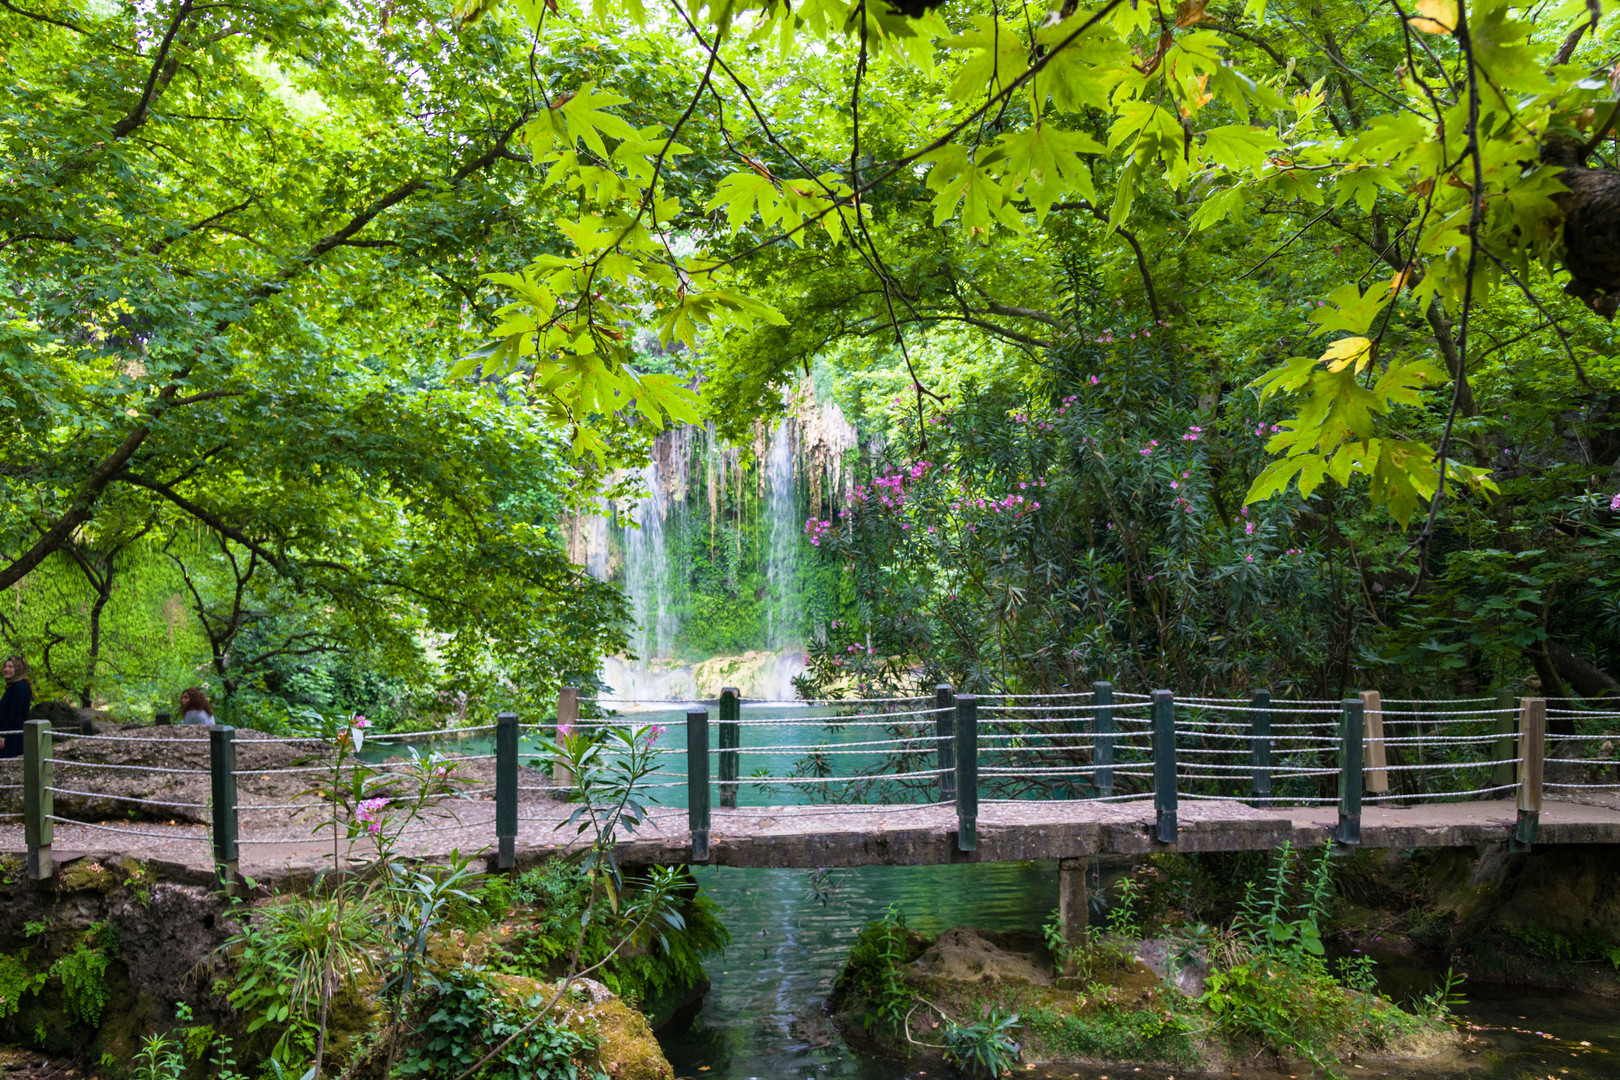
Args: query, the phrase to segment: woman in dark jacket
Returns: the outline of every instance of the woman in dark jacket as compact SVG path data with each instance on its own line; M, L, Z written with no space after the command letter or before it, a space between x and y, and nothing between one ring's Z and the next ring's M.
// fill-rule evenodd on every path
M0 757L20 757L23 752L23 729L29 713L32 697L32 687L27 677L28 665L20 655L6 658L0 666L0 673L4 679L4 691L0 698L0 733L3 737L3 744L0 748Z

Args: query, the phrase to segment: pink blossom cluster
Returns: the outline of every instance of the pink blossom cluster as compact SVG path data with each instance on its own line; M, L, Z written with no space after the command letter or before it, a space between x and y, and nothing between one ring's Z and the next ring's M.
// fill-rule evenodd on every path
M1063 398L1056 412L1060 417L1066 414L1067 409L1076 402L1078 401L1078 395L1071 395Z
M388 799L379 797L361 801L357 806L355 812L355 819L364 825L366 831L374 835L380 834L382 826L381 812L390 804Z
M813 546L819 546L823 538L833 531L832 522L827 520L819 520L813 517L806 520L804 533L809 536Z
M1269 433L1274 434L1280 432L1280 426L1273 424L1268 426L1262 421L1255 430L1255 436L1263 436Z
M1295 548L1291 548L1286 551L1286 555L1298 555L1303 553L1302 549Z
M1143 456L1148 456L1152 454L1154 450L1159 446L1158 440L1150 440L1149 444L1140 449L1139 453Z
M1029 414L1019 413L1015 413L1012 418L1014 423L1018 423L1033 424L1033 429L1037 431L1046 431L1055 430L1055 425L1049 422L1032 418Z
M1187 432L1181 437L1183 442L1189 442L1198 441L1201 437L1203 430L1200 426L1192 425Z
M863 646L852 644L846 647L846 652L851 653L856 653L860 651L864 648L866 654L871 655L875 653L875 649L869 646Z
M351 728L364 729L371 727L371 721L361 714L356 714L350 723Z
M1620 492L1617 492L1613 498L1610 505L1610 510L1614 512L1620 512Z
M1006 512L1013 513L1015 517L1021 517L1024 513L1038 510L1042 504L1036 500L1026 500L1023 494L1011 493L999 499L973 498L952 502L952 510L959 513L963 508L983 510L995 514ZM1038 480L1038 484L1044 487L1044 480ZM1026 483L1021 483L1020 487L1027 487Z
M905 505L905 489L911 483L925 476L934 467L932 463L919 460L907 469L900 472L874 478L869 485L856 486L853 495L854 501L862 504L875 501L881 508L899 510Z
M436 765L432 770L432 776L436 779L448 779L455 767L454 763Z
M667 732L667 725L653 724L642 729L640 733L641 735L649 745L656 743L661 736Z
M1174 504L1176 508L1185 511L1190 511L1192 507L1192 501L1187 497L1183 495L1177 497ZM1190 481L1190 471L1183 471L1179 479L1172 480L1170 485L1172 490L1180 491L1183 481Z

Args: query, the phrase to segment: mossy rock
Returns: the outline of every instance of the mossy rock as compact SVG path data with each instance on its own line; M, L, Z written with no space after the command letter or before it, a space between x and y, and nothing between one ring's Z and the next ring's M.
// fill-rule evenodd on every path
M124 879L117 869L97 860L86 858L67 863L59 869L56 880L58 892L73 892L90 891L105 894L110 893L120 887Z
M597 1051L585 1064L603 1072L612 1080L672 1080L674 1074L657 1041L646 1017L620 1000L598 982L580 978L572 984L582 995L566 994L557 1006L562 1024L576 1033L594 1033L598 1041ZM508 1001L521 1010L527 1009L528 1000L538 993L547 999L556 992L556 985L518 975L491 973L487 977Z

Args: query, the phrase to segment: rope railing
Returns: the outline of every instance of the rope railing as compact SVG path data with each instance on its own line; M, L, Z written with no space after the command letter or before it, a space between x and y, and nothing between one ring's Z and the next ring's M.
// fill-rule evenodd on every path
M726 688L717 698L719 721L711 726L709 706L685 702L684 745L643 746L655 764L638 782L653 801L684 790L686 804L658 811L687 815L694 861L706 860L714 791L721 811L830 813L922 805L944 806L956 815L958 846L974 849L979 803L1153 801L1155 837L1174 841L1179 801L1228 800L1259 808L1338 806L1337 842L1357 844L1362 803L1402 805L1517 795L1516 844L1535 840L1544 792L1620 791L1615 711L1547 708L1543 699L1382 700L1375 691L1333 702L1310 699L1226 698L1127 693L1098 682L1088 690L1038 694L958 695L946 685L930 696L810 700L812 715L743 717L743 705L790 703L755 701ZM350 776L363 769L391 793L422 765L422 758L282 763L238 767L237 748L274 745L323 746L311 738L237 738L231 728L208 728L195 737L58 733L36 720L26 732L22 802L30 853L49 852L53 824L151 836L207 839L222 875L233 874L241 845L321 844L317 838L273 835L292 822L255 818L254 835L240 836L238 813L269 815L335 810L332 798L305 791L290 799L276 777ZM581 787L554 762L550 783L517 782L523 734L645 732L651 724L635 715L581 719L580 704L616 699L584 698L565 687L553 723L522 724L509 712L490 725L367 736L368 745L407 746L415 741L494 732L493 752L434 755L434 766L493 761L495 815L486 822L461 817L449 800L489 802L490 781L455 777L461 787L422 799L433 810L409 821L408 835L493 830L499 865L510 865L519 819L519 803L577 798ZM209 768L102 761L62 755L56 737L84 746L125 742L209 744ZM174 834L87 821L102 800L137 811L185 811L205 820ZM166 778L173 794L128 784L133 773ZM1546 734L1548 716L1580 726L1575 734ZM184 784L208 776L209 799L187 795ZM237 781L258 783L257 794L238 800ZM55 799L80 801L58 815Z

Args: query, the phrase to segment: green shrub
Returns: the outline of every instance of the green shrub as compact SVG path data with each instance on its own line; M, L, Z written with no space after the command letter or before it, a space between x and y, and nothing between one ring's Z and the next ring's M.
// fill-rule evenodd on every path
M1150 1061L1181 1065L1191 1064L1198 1060L1194 1028L1187 1018L1178 1013L1162 1013L1149 1009L1130 1010L1103 1008L1092 1014L1072 1015L1048 1009L1032 1009L1025 1016L1026 1029L1032 1034L1039 1037L1048 1054L1068 1058L1114 1061L1127 1060Z
M606 959L617 942L608 919L584 921L590 890L589 878L577 864L554 859L519 876L511 889L513 897L533 909L529 927L518 935L494 966L521 975L546 978L557 974L579 941L582 924L585 930L579 961L585 967ZM687 899L680 911L682 926L656 931L650 928L605 964L598 976L609 989L634 1005L645 1005L670 991L697 984L704 977L703 960L725 949L731 940L716 905L698 889L696 881L686 874ZM621 903L637 890L635 878L625 881Z
M112 953L116 951L116 939L114 930L106 923L95 923L86 932L73 951L55 961L48 973L62 981L64 1003L72 1016L92 1027L99 1027L102 1013L109 996L106 974Z
M23 996L37 993L48 980L49 974L45 972L30 972L27 966L27 949L25 949L16 954L0 954L0 1019L14 1015L19 1009Z
M405 1077L456 1078L522 1028L528 1019L489 983L480 969L465 965L429 985L435 997L417 1031L418 1045L410 1050L399 1070ZM578 1080L584 1075L577 1058L596 1049L596 1038L544 1021L536 1024L474 1074L474 1080ZM545 1005L545 996L537 994L524 1003L532 1011Z
M903 981L900 969L920 953L921 940L907 930L905 914L892 904L882 919L866 924L859 932L851 948L848 962L835 987L835 995L857 1007L865 1030L900 1031L905 1018L917 999Z

